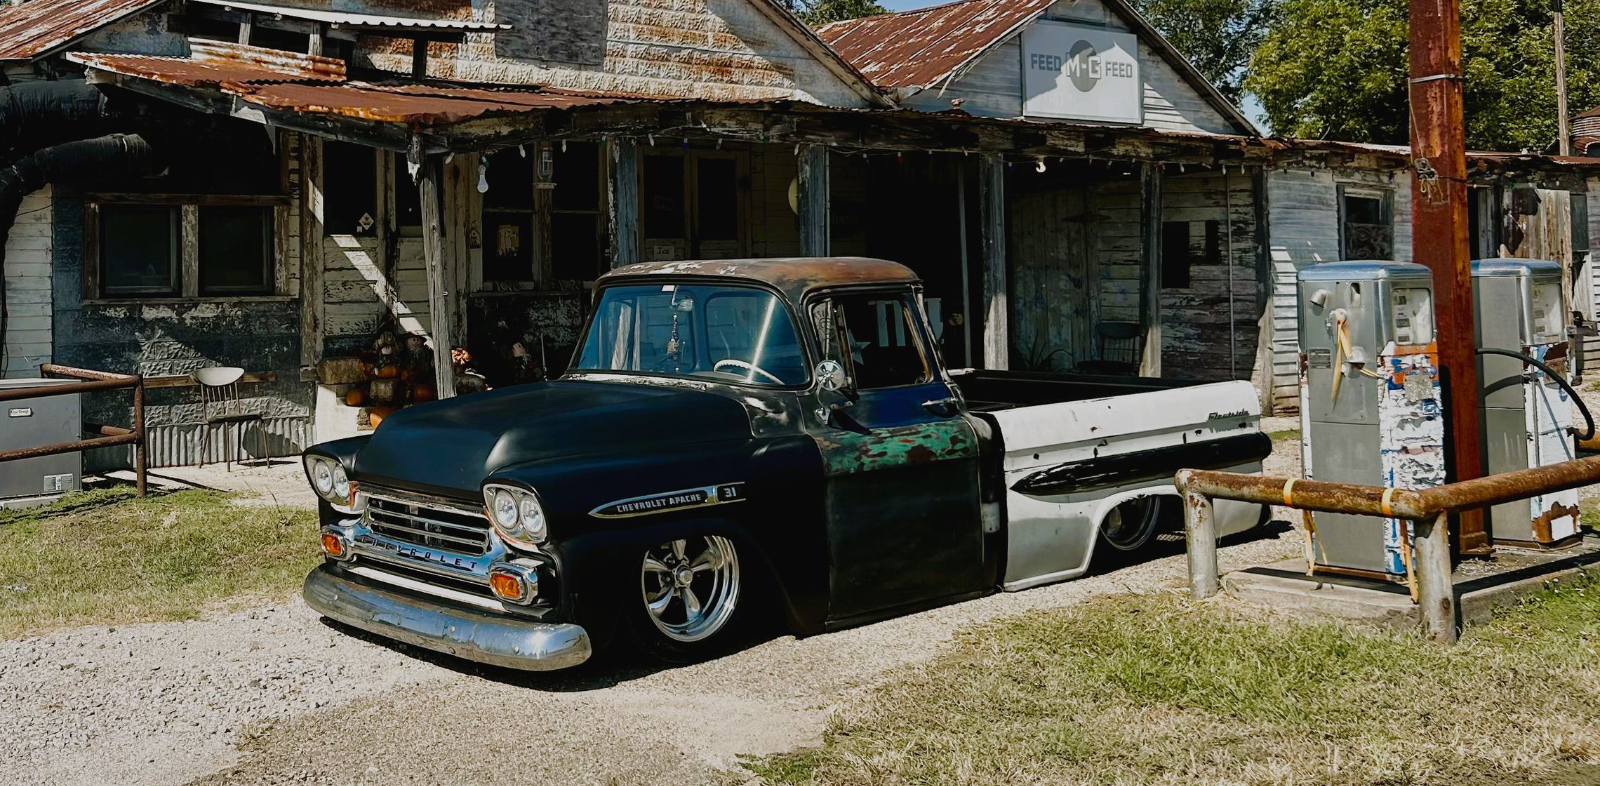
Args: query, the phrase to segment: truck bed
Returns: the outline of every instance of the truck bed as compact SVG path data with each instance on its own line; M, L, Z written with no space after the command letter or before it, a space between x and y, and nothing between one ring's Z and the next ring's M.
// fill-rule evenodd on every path
M991 412L1021 407L1070 402L1180 388L1206 384L1200 381L1142 377L963 369L951 372L952 379L959 387L970 411Z

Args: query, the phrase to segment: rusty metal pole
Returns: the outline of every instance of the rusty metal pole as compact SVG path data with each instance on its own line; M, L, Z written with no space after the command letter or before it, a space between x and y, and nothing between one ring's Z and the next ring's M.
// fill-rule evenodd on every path
M1558 121L1558 151L1561 156L1571 156L1571 142L1569 129L1564 31L1564 13L1563 0L1555 0L1553 10L1553 21L1555 68L1555 87L1557 95Z
M147 491L147 463L144 400L144 386L142 376L133 387L133 424L136 484L137 496L144 497Z
M1219 590L1219 571L1217 557L1217 538L1212 500L1203 494L1186 490L1183 494L1191 596L1197 600L1213 597Z
M1432 270L1438 350L1449 402L1447 423L1448 479L1455 482L1482 476L1480 405L1475 342L1468 220L1462 85L1459 0L1410 0L1410 87L1414 260ZM1459 548L1463 554L1485 554L1489 547L1480 510L1459 515Z

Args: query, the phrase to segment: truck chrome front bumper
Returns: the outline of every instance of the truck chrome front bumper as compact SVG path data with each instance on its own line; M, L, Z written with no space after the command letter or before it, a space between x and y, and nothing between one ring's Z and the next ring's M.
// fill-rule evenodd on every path
M527 670L552 670L576 666L586 661L593 653L588 633L577 624L524 621L497 614L455 607L418 598L348 575L342 575L325 563L312 571L304 581L303 594L307 604L326 617L381 636L469 660L509 668Z

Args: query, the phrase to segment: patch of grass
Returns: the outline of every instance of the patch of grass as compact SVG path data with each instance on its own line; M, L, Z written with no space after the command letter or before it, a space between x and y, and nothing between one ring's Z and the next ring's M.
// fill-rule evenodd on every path
M226 495L207 491L184 491L141 499L114 489L69 495L45 508L7 512L0 519L0 638L31 635L62 626L192 618L226 600L287 592L318 562L316 514L309 511L232 504Z
M1490 784L1555 775L1600 783L1600 631L1600 585L1581 583L1547 593L1477 630L1455 649L1434 646L1413 637L1339 625L1266 620L1218 603L1194 604L1172 594L1102 598L1068 609L1037 612L967 633L945 655L886 684L834 715L822 747L753 761L745 766L774 784L1329 784Z
M1287 429L1271 432L1267 435L1275 442L1282 441L1297 441L1301 439L1301 431L1298 429Z

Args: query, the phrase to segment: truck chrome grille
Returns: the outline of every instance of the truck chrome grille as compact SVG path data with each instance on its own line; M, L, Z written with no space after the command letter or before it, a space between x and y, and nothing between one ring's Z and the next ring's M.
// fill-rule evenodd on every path
M367 525L373 533L394 540L471 556L481 556L490 549L489 524L480 513L414 501L391 498L375 494L369 497L367 507Z

